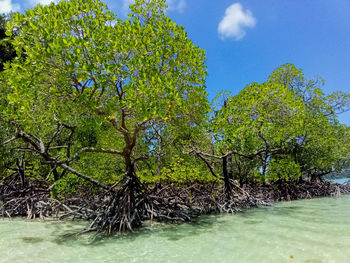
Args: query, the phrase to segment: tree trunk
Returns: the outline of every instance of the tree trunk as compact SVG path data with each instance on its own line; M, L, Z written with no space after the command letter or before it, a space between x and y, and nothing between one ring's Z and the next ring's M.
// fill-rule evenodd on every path
M320 180L319 176L315 173L311 174L311 182L315 183L320 181Z
M61 176L59 174L56 167L54 165L50 166L52 167L52 172L54 176L54 180L55 182L59 180Z
M230 156L227 156L227 167L228 177L229 179L233 179L233 159L232 161L233 156L232 155L228 155Z
M125 165L126 163L125 174L124 179L125 181L133 177L134 177L134 172L135 174L134 168L134 164L133 164L130 156L126 157L125 158Z
M17 159L18 175L19 173L21 184L23 188L26 187L26 180L25 176L26 166L25 157L23 153L23 156L19 159Z
M131 154L126 154L124 156L126 168L123 180L123 184L119 190L113 195L109 203L95 221L98 229L111 233L117 231L121 232L130 231L142 225L142 221L147 217L148 210L151 208L145 195L142 190L141 182L136 175L134 165L131 158Z
M223 163L222 164L223 171L224 183L226 198L229 199L231 197L232 187L230 180L231 178L229 176L228 167L227 156L225 156L222 160Z
M162 145L161 130L159 129L157 133L158 137L158 144L157 161L157 174L160 179L161 176L161 159L162 149Z

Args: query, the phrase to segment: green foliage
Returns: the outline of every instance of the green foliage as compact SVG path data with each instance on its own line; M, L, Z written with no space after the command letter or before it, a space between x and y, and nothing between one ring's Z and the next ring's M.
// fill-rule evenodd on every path
M161 170L161 175L152 174L148 167L140 171L139 175L142 181L148 183L155 183L159 182L176 183L181 184L198 182L201 183L206 183L216 181L216 180L206 169L202 164L195 161L189 156L182 156L175 154L170 156L170 162L164 166Z
M285 86L303 100L305 105L303 121L299 135L289 142L286 150L302 168L303 174L313 176L320 176L327 173L341 169L343 161L349 157L349 138L346 126L340 125L337 119L337 113L345 111L350 103L350 95L345 93L337 92L330 95L323 94L321 87L325 82L317 78L313 80L309 80L304 77L301 70L296 69L294 65L286 64L275 70L269 80L270 83L279 83L283 82Z
M115 167L115 175L120 176L120 166L128 170L129 161L134 162L139 156L151 152L152 146L144 147L145 138L152 125L161 124L170 131L175 132L174 125L196 129L209 109L204 85L206 74L205 53L188 39L183 27L179 26L164 14L165 1L148 1L138 0L131 7L132 12L128 19L122 21L101 2L93 0L71 0L45 6L38 5L22 14L15 14L7 28L7 34L13 38L12 43L19 57L7 65L4 74L6 82L2 87L7 93L5 99L9 102L3 110L8 120L13 121L25 131L43 139L46 143L55 132L58 121L75 128L71 149L76 152L82 147L106 147L120 150L120 156L115 158L103 156L101 164L109 166L108 157L121 164ZM94 154L90 153L70 164L89 172L89 176L94 177L96 172L86 167L94 164ZM65 150L55 150L53 153L59 158L64 158ZM59 140L64 141L62 137L53 142L59 146ZM98 178L110 182L99 173ZM109 171L110 179L116 180Z
M300 166L296 163L294 161L290 156L285 156L284 158L276 159L273 158L269 163L269 166L267 171L266 178L268 180L276 180L281 179L288 180L298 178L303 175L302 174L300 170Z
M15 27L19 32L13 43L18 53L25 52L27 56L26 62L13 63L12 67L23 76L13 84L15 90L9 99L11 103L21 104L22 113L32 116L30 108L34 100L28 100L28 95L50 95L52 99L47 101L47 109L62 119L72 119L66 112L78 110L63 107L63 103L71 107L70 102L74 101L85 111L89 110L95 115L102 112L104 117L110 120L120 121L121 108L129 110L127 128L132 129L135 123L157 119L165 120L182 117L187 112L198 111L205 105L206 95L203 85L205 78L204 52L198 48L188 39L182 27L178 26L163 14L162 7L164 1L154 1L152 5L137 0L132 9L131 17L125 21L120 20L100 1L62 1L55 5L43 7L40 5L22 15L16 14L9 25L8 34ZM46 78L50 74L50 81Z
M39 5L23 14L15 13L7 23L7 18L0 17L0 62L5 70L0 73L0 140L4 142L20 130L32 135L38 143L53 146L45 152L58 160L68 159L85 147L97 149L112 149L114 153L81 152L78 157L66 162L73 168L104 184L111 185L120 180L134 167L142 181L151 183L163 181L182 184L198 182L209 182L218 180L207 171L208 165L212 165L212 172L219 174L223 170L220 162L225 157L233 177L237 179L272 180L296 178L302 176L317 176L340 169L349 158L350 138L350 128L338 123L337 114L348 109L350 104L350 95L338 92L327 95L322 92L322 78L306 79L302 71L291 64L282 65L274 71L264 83L251 83L234 96L223 92L224 102L210 113L205 86L206 74L205 53L189 39L183 27L176 24L165 13L165 0L136 0L127 19L122 21L99 0L65 0L46 6ZM29 168L25 175L32 180L44 180L51 184L56 180L52 194L63 197L73 194L81 188L88 188L89 184L68 173L62 178L53 178L52 171L56 168L61 175L64 170L38 158L42 154L39 149L23 154L22 150L28 150L28 144L22 141L14 141L5 145L0 144L0 177L9 176L9 167L14 167L19 159L26 159ZM206 154L202 156L214 159L205 164L199 158L185 153L194 149ZM220 93L213 104L219 105ZM5 42L5 23L7 38Z
M55 182L55 183L51 190L51 196L55 198L65 199L66 198L74 194L76 194L79 189L82 189L87 188L90 186L87 182L82 179L70 174L68 174L63 178Z
M237 96L224 95L225 99L221 108L215 111L210 123L210 129L215 139L216 152L220 154L229 153L233 154L233 173L236 178L247 178L264 179L267 172L267 178L271 179L284 178L292 178L304 175L311 176L320 176L340 168L349 155L349 137L345 127L338 123L336 113L347 109L350 94L338 93L327 95L323 93L321 87L324 81L319 78L311 80L305 78L301 70L290 64L285 64L278 68L272 73L267 82L261 84L253 83L244 88ZM219 95L213 104L217 104L221 96Z
M105 154L83 154L76 163L74 167L93 178L107 185L111 185L118 181L122 179L125 170L125 166L118 157Z
M242 151L248 154L257 150L267 141L273 147L281 144L289 138L294 137L298 135L303 124L304 103L283 85L265 83L261 84L253 83L245 88L236 96L228 98L221 110L217 112L212 124L212 129L216 136L219 145L223 148L227 148L240 146Z
M215 181L215 178L209 174L209 173L197 166L193 165L193 163L187 162L184 159L177 155L174 156L173 155L169 167L163 167L161 177L165 180L169 182L176 182L180 183L191 182L206 182Z
M6 25L8 21L9 17L5 15L0 14L0 71L4 71L4 64L8 61L10 61L16 57L16 53L13 47L6 38L6 33L5 35L6 29Z

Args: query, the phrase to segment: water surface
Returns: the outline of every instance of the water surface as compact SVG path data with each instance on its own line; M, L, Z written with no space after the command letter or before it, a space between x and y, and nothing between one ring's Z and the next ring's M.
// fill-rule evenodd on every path
M346 183L350 182L350 178L341 178L339 179L332 179L331 181L335 183L342 184L346 184Z
M194 224L171 225L155 224L133 234L116 238L110 238L94 242L92 236L68 237L63 235L80 230L84 224L67 222L47 222L0 219L0 262L82 262L86 263L97 262L202 262L303 262L314 263L325 262L350 263L350 196L343 196L339 198L325 198L279 203L274 206L248 210L235 215L204 216Z

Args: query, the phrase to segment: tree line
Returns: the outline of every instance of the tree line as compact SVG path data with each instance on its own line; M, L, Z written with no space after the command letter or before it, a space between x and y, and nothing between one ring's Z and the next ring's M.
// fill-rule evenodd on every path
M338 121L337 115L349 109L350 94L339 92L326 95L322 89L324 82L320 77L307 79L301 70L291 64L285 64L274 70L264 83L250 83L235 95L225 91L218 94L213 102L209 103L206 90L206 77L205 52L189 39L183 27L177 24L165 14L165 0L138 0L132 5L129 17L123 21L99 0L69 0L46 6L39 5L23 14L15 13L9 18L1 16L0 131L0 182L16 177L24 188L32 181L44 182L49 186L53 195L63 198L81 189L93 187L109 190L114 187L128 187L128 194L133 196L146 185L165 184L187 185L197 183L222 183L228 197L235 185L264 184L274 181L285 182L292 180L321 180L322 176L341 169L349 163L350 128Z

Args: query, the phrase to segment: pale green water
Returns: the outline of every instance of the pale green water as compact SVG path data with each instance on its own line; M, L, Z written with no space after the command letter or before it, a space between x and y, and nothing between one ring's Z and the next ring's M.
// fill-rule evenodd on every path
M0 220L0 262L82 262L86 263L93 262L229 262L304 262L312 263L321 262L350 262L350 196L343 196L339 198L327 198L279 203L275 206L249 210L235 215L209 216L203 217L198 223L166 226L162 225L153 226L138 233L120 238L111 238L92 243L89 236L72 239L63 238L62 234L79 229L82 225L59 222L26 222L22 220Z

